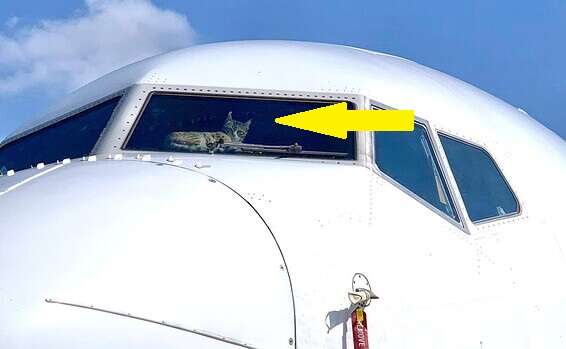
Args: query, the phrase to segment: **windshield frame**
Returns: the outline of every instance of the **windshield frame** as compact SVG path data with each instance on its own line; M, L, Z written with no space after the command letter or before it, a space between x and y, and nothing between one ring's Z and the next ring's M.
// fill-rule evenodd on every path
M125 97L128 93L128 89L122 89L112 93L107 94L100 98L93 100L78 107L72 108L64 112L59 115L56 111L50 111L36 119L32 119L28 124L32 126L26 128L26 122L13 133L9 134L4 138L0 140L0 148L8 145L16 141L41 131L75 116L83 112L96 107L115 98L120 98L104 130L99 134L98 141L91 150L91 155L96 150L101 140L106 137L106 133L108 126L112 124L117 115L119 115L122 102Z
M125 122L129 125L127 133L118 138L119 145L113 147L127 153L173 153L179 156L220 156L239 157L276 158L291 158L300 160L348 163L358 163L365 153L365 144L359 144L364 141L363 132L353 132L353 151L352 158L345 159L322 156L316 157L298 154L283 157L279 154L273 154L257 156L246 154L227 154L217 153L211 154L195 152L178 152L165 150L161 151L136 149L127 149L128 144L138 125L153 95L168 95L194 97L230 98L285 101L313 103L347 102L353 106L352 110L365 109L366 97L361 95L323 92L308 92L250 89L217 88L191 87L187 86L179 87L150 85L144 88L137 86L142 95L136 94L138 104L132 107L136 109L135 118Z
M500 166L500 161L484 146L466 139L461 136L457 136L437 128L436 132L439 138L439 143L442 147L443 152L446 152L440 140L440 136L446 137L476 149L484 153L493 164L497 172L498 172L513 198L517 206L517 211L502 215L490 217L474 221L471 218L468 212L468 208L463 199L461 190L457 183L453 174L451 175L454 179L454 187L457 188L462 204L462 210L466 212L466 217L473 225L478 226L483 224L492 223L496 221L517 217L523 215L523 206L515 190L503 172ZM445 154L446 162L450 167L452 172L452 168L446 155Z
M369 165L373 172L377 174L398 189L414 199L440 216L445 220L460 230L469 235L471 234L462 205L462 201L459 190L454 185L453 177L449 173L449 167L439 146L439 142L437 134L428 120L415 115L415 123L423 127L429 139L432 153L436 159L440 175L444 180L447 190L446 194L450 196L455 214L459 217L459 222L444 212L428 202L392 178L380 169L375 160L376 158L374 148L374 137L370 138L369 142L371 145L369 152L371 153L372 163ZM370 99L370 108L375 109L393 109L388 106Z

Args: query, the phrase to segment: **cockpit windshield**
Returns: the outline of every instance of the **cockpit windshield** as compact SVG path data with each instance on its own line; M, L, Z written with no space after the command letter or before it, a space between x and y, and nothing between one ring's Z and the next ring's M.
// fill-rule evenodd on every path
M250 155L260 155L280 157L304 157L350 159L355 159L355 137L353 132L348 132L348 137L344 140L277 124L273 120L278 117L326 106L335 102L226 97L162 94L153 94L147 104L124 149L133 150ZM348 108L353 109L354 105L348 102Z

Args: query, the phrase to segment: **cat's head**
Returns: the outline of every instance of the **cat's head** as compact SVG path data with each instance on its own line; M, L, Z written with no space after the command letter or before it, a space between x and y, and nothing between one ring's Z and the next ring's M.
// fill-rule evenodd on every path
M230 111L225 121L223 126L222 131L231 138L233 142L243 142L249 130L252 121L251 119L245 122L238 121L232 118L232 112Z

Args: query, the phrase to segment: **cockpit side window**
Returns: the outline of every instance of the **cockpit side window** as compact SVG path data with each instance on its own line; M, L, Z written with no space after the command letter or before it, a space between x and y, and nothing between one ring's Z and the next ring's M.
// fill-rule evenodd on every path
M389 177L417 196L425 201L455 221L460 222L451 197L444 177L442 173L425 126L415 122L414 132L374 132L375 160L379 169Z
M469 216L474 223L489 219L515 214L519 212L519 204L508 183L492 158L484 149L459 140L450 136L440 134L439 137L443 147Z
M51 163L68 158L75 158L87 155L91 152L108 122L120 98L118 97L102 103L94 107L67 118L7 144L0 148L0 173L4 174L9 170L20 170L29 168L39 163Z
M355 159L355 134L351 131L344 140L277 124L273 120L278 117L326 106L337 102L326 101L290 100L236 97L204 96L154 93L151 96L125 146L126 150L196 153L214 153L230 155L238 155L284 157L301 157L343 159ZM349 109L353 109L355 105L348 103Z

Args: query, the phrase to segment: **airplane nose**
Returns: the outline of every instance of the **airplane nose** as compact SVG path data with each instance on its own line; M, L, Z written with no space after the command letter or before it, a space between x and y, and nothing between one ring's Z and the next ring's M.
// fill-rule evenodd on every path
M113 311L213 333L219 338L231 338L256 347L287 348L289 339L294 337L294 310L289 278L279 249L269 230L251 206L223 184L191 170L144 161L106 160L94 162L74 162L20 184L0 196L0 322L4 330L0 334L0 342L17 343L16 347L29 347L40 340L46 348L76 348L118 347L155 348L159 342L178 343L184 347L206 347L223 340L180 331L122 316L112 315ZM252 309L261 309L262 320L271 324L269 331L256 331L252 322L246 321ZM110 311L103 312L43 302L51 298L68 303L91 306ZM67 335L54 337L53 331Z

